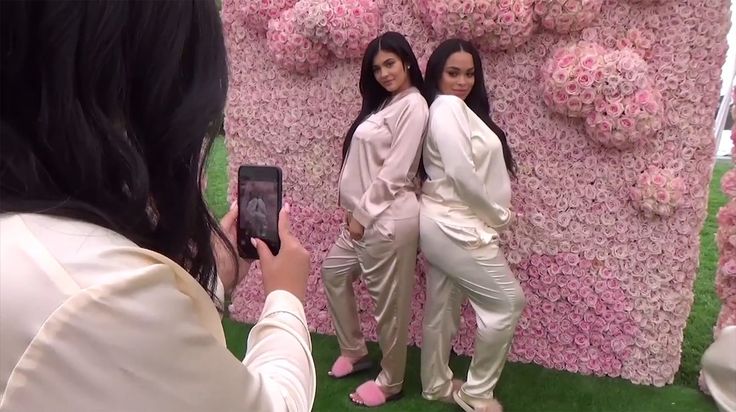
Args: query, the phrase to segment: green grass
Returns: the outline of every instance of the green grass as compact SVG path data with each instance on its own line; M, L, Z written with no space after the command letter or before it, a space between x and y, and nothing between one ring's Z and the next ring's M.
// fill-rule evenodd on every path
M727 200L726 196L721 192L720 181L723 174L732 167L731 160L719 160L715 165L708 203L708 214L701 232L700 257L700 264L694 287L694 298L693 307L685 330L682 351L681 366L675 379L675 383L693 387L697 387L697 381L700 368L700 360L705 350L713 341L712 329L721 306L715 292L714 281L718 260L718 252L715 240L717 225L716 217L719 208L723 206Z
M601 378L545 369L536 365L515 363L508 363L495 393L503 403L506 411L543 412L595 412L716 411L713 401L697 390L697 380L701 355L712 340L712 328L720 305L714 291L714 279L717 257L714 235L716 230L715 214L726 200L720 189L719 181L723 173L730 168L730 161L719 161L715 167L708 208L708 217L702 230L700 268L695 283L695 300L685 333L681 368L673 385L662 388L632 384L622 379ZM334 411L367 410L352 406L346 394L365 380L374 376L377 371L352 378L335 380L328 377L327 372L338 351L335 337L313 334L313 353L318 375L318 388L314 411ZM459 411L457 407L424 400L420 397L419 366L419 348L410 347L404 398L400 401L384 407L380 411L412 412ZM216 215L221 216L228 208L226 197L227 183L227 157L222 139L217 139L209 164L207 196ZM245 340L250 327L226 319L223 323L229 348L241 360L245 352ZM464 376L470 359L456 356L450 364L459 376ZM377 344L369 344L369 348L375 359L379 357Z
M227 154L223 138L217 138L213 143L208 161L207 170L207 182L206 197L209 203L210 208L218 218L222 217L227 211L229 207L227 200L228 179Z

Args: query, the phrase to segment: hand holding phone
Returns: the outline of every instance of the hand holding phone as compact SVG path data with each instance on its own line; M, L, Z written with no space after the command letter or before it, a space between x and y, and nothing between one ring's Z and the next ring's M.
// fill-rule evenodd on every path
M238 253L245 259L259 259L257 249L251 242L251 238L259 239L269 248L272 254L278 254L280 247L279 226L279 213L282 203L282 174L280 168L273 166L258 166L244 165L239 168L238 177L238 206L239 210L238 223Z
M262 271L264 291L266 295L275 290L284 290L290 292L303 302L305 301L307 279L310 272L310 256L298 240L290 232L289 227L288 204L280 211L278 229L281 242L281 247L278 256L273 256L268 246L261 240L255 240L255 246L260 257L260 263Z

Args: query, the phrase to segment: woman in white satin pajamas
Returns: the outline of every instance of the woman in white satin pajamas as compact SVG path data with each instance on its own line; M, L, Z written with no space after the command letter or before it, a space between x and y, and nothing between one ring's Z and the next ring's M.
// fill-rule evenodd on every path
M322 278L341 353L329 373L334 378L341 378L373 368L362 334L352 283L361 275L374 302L379 342L382 352L381 371L375 380L368 380L349 396L354 403L366 406L378 406L401 397L405 368L410 308L418 248L419 206L414 183L418 168L428 116L427 104L420 92L423 81L414 53L405 38L400 33L388 32L373 40L368 46L363 58L360 79L360 88L363 99L362 110L347 133L343 148L344 159L339 182L339 202L348 214L346 225L323 263Z
M466 411L500 411L502 406L494 399L493 391L503 368L517 322L525 303L521 288L508 266L499 245L499 233L508 227L512 219L510 181L514 163L503 131L490 119L488 99L479 54L469 42L453 39L441 43L429 58L426 71L425 96L430 105L430 117L423 155L423 163L427 176L422 188L420 220L420 246L429 264L423 330L423 344L421 358L421 374L424 398L457 403ZM451 341L459 326L461 305L467 297L476 313L477 325L474 352L466 382L454 379L448 364Z

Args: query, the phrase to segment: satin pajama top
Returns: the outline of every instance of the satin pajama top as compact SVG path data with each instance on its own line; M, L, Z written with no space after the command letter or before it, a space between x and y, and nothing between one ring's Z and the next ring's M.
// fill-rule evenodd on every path
M206 291L181 267L163 255L142 248L115 232L92 224L65 218L27 214L3 214L0 220L0 411L108 412L155 411L197 412L208 411L309 411L314 403L316 379L304 309L298 298L282 289L267 295L261 318L250 332L245 359L241 362L228 351L219 313Z
M496 242L500 231L509 224L511 215L509 210L511 195L510 177L507 171L499 138L460 98L450 95L439 95L430 107L429 125L423 151L423 162L429 179L422 185L421 213L437 222L442 230L449 236L468 247L478 247Z
M340 205L350 212L357 221L366 228L371 227L378 218L398 219L416 217L418 213L414 179L417 173L424 135L427 127L428 111L426 101L416 88L411 87L392 98L384 108L366 118L355 130L339 181L339 197Z

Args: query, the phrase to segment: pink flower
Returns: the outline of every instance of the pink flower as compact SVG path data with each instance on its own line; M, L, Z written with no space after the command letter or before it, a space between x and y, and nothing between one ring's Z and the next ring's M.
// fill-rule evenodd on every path
M656 173L651 177L651 181L654 186L662 188L666 185L667 181L664 175L657 173Z
M660 190L656 192L655 197L656 200L661 203L669 203L670 199L670 195L668 191L664 190Z
M588 337L583 334L579 334L575 336L574 341L575 345L579 347L584 348L588 347L589 345Z
M567 102L568 110L572 113L581 113L584 107L583 102L579 97L575 96L569 98Z
M736 276L736 260L732 259L730 259L726 261L726 262L721 268L721 273L727 276L732 277Z
M579 94L581 90L579 85L575 82L572 82L572 81L567 83L565 87L565 91L570 95L575 95Z
M635 125L635 123L633 119L629 117L621 117L618 121L618 126L620 129L628 131L633 129Z
M609 132L613 130L613 125L611 121L606 119L607 120L603 120L598 124L597 129L602 132Z
M594 55L584 55L580 60L580 66L585 69L588 70L594 70L597 65L598 59L598 57Z
M589 87L594 83L594 79L593 78L590 74L586 73L580 73L577 77L577 82L580 86L584 88Z
M572 65L576 59L574 55L570 54L565 54L557 60L557 67L562 68L567 68L571 66L573 66Z
M736 197L736 169L731 169L723 175L721 179L721 190L727 195L731 197Z
M623 113L623 106L621 102L615 101L617 102L610 103L607 108L607 113L611 116L617 117Z

